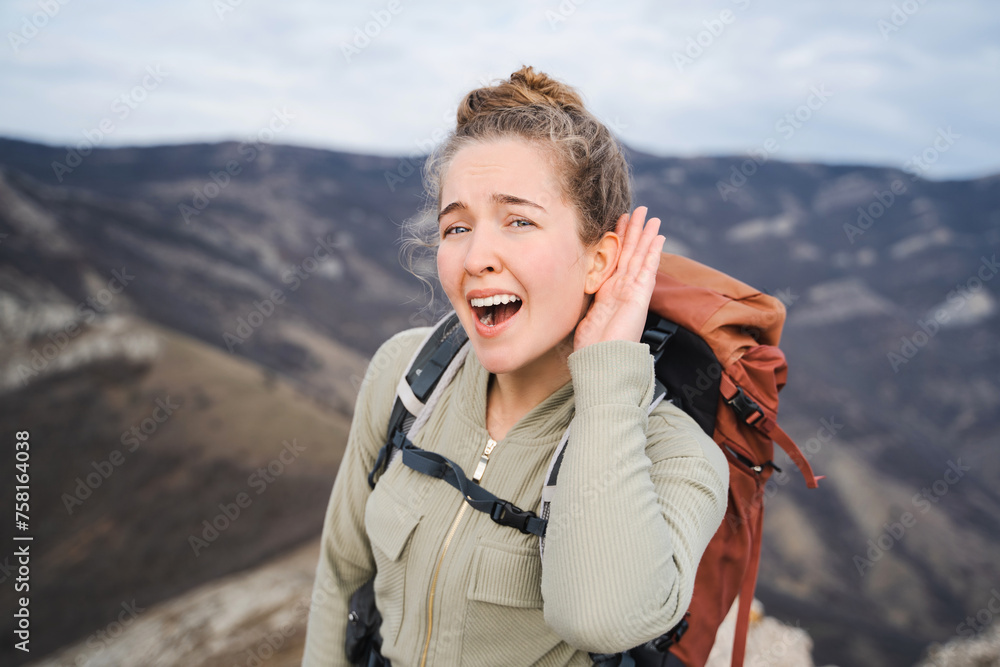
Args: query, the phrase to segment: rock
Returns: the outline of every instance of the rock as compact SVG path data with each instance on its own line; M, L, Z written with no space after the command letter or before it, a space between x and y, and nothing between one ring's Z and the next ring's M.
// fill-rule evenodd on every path
M744 667L814 667L812 656L813 642L807 632L799 627L786 624L774 618L765 616L762 603L755 598L751 607L750 623L747 640L747 648L744 660ZM731 662L738 598L724 620L718 631L715 644L709 657L705 667L729 667Z
M986 627L978 626L980 634L972 637L958 637L949 641L943 645L933 644L928 648L927 655L917 667L1000 667L1000 623L993 623Z

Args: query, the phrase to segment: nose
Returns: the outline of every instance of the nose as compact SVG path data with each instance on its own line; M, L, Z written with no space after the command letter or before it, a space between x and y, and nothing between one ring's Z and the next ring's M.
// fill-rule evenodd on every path
M472 275L480 275L486 273L494 273L502 270L502 263L498 254L499 239L495 238L489 225L478 225L473 231L467 232L469 236L464 266L466 272Z

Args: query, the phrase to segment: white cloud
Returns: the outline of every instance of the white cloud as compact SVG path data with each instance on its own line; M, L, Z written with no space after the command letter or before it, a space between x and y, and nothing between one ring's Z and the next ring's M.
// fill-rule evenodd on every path
M901 165L932 142L938 127L952 126L962 136L926 173L934 178L1000 172L1000 136L993 116L1000 105L1000 15L987 0L969 0L960 11L941 3L927 3L885 40L877 22L891 17L893 2L791 3L778 6L747 0L692 3L620 0L611 6L568 0L496 5L399 0L400 12L391 15L388 0L344 4L305 0L278 4L244 0L220 19L209 0L121 4L97 0L86 4L68 3L15 52L10 40L40 8L34 1L6 2L0 8L4 42L0 50L0 133L58 143L74 142L105 115L112 100L134 87L148 64L161 64L171 77L107 138L108 145L236 139L256 130L275 105L286 104L298 117L281 139L294 143L380 154L405 154L452 122L450 112L466 91L529 63L578 88L596 115L620 123L623 140L639 149L660 154L739 154L757 148L775 132L775 123L805 101L812 86L827 85L835 96L792 136L782 141L776 159ZM342 49L367 29L375 35L348 60ZM695 42L702 52L680 68L674 60Z

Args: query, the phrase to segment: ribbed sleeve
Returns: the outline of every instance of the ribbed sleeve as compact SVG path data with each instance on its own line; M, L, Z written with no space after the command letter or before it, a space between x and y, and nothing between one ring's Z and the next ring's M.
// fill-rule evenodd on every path
M370 493L367 476L384 441L397 382L412 354L426 333L427 329L412 329L396 335L381 346L371 360L360 388L346 448L333 488L327 509L321 539L321 547L308 620L302 667L326 667L348 665L344 647L349 595L374 574L374 562L364 524L365 505Z
M653 362L646 345L621 340L593 344L568 357L576 401L576 412L551 508L541 583L546 623L571 646L592 652L624 651L664 633L680 620L690 601L696 567L702 552L721 522L727 503L728 468L720 450L693 420L669 403L660 404L651 416L647 414L653 391Z

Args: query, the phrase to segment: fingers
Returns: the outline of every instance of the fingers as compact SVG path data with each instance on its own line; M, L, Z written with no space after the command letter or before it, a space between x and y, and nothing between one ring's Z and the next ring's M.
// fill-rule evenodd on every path
M636 229L637 225L640 231L641 230L647 209L644 207L637 207L632 213L630 217L623 223L624 227L622 235L622 248L619 257L618 266L622 269L626 270L629 265L638 241L639 234Z
M661 222L659 218L652 218L640 229L633 228L632 242L628 259L628 263L620 266L624 266L627 274L631 279L645 281L654 278L665 238L658 235ZM628 239L625 246L629 246Z
M624 229L622 235L622 249L619 256L618 265L619 269L624 273L629 273L635 253L641 237L646 214L648 210L646 206L640 206L634 210L628 220L624 222Z
M655 277L660 265L660 260L665 242L665 237L657 234L654 238L646 255L644 266L646 273L642 278L648 278L651 282L655 282Z
M658 234L661 224L660 218L645 219L648 209L644 205L636 208L626 221L624 214L619 220L619 234L622 239L616 272L618 289L625 290L619 293L630 300L648 300L654 285L660 257L666 239Z

